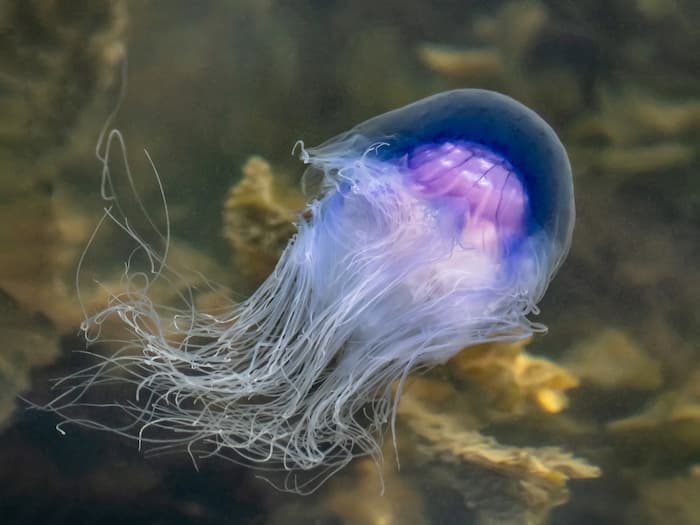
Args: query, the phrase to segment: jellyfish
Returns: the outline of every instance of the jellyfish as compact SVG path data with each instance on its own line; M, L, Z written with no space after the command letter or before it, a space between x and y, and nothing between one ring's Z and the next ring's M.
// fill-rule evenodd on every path
M569 249L575 216L571 169L564 147L550 126L534 112L506 95L478 89L464 89L437 94L370 119L314 148L297 143L301 160L309 166L303 180L314 190L306 209L298 215L297 232L285 248L273 272L250 297L217 314L199 312L192 302L180 310L156 304L149 295L150 284L132 285L112 297L107 308L86 318L81 328L88 334L110 319L116 319L130 334L122 350L59 382L62 392L50 406L70 421L127 435L158 449L183 446L193 457L212 455L288 474L283 488L299 492L310 491L357 456L369 456L381 463L383 435L393 424L404 381L409 373L444 363L461 350L484 342L520 340L546 328L529 319ZM65 415L78 406L117 408L128 422L123 424ZM91 391L114 384L131 384L129 398L102 404L89 396ZM168 264L143 240L140 247L162 263L149 278L163 279Z

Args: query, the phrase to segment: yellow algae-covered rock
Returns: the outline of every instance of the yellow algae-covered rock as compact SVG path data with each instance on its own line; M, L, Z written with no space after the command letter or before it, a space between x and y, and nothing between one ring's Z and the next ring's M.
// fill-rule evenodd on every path
M400 476L391 461L391 468L383 468L382 478L385 488L383 495L377 476L377 466L372 460L363 459L354 464L349 476L332 486L325 505L332 513L343 518L344 522L360 525L426 525L430 522L425 515L423 500L417 491Z
M81 126L95 103L114 85L124 53L123 40L127 24L126 3L119 0L82 5L78 12L66 2L33 0L21 1L11 0L0 4L0 26L12 29L4 37L0 54L3 66L0 82L0 107L3 117L0 127L0 244L5 247L0 254L0 289L12 296L29 312L39 312L52 321L59 333L73 333L80 322L73 284L78 257L92 230L93 218L73 206L79 194L63 179L64 171L70 173L67 178L81 171L85 135L89 135L91 153L99 127L81 135Z
M300 192L287 187L280 188L282 179L275 176L269 163L261 157L253 156L242 167L243 178L233 185L225 202L223 212L224 236L232 248L235 267L245 281L246 285L253 288L267 277L274 267L289 238L297 231L293 223L296 217L295 212L303 208L303 198Z
M660 362L650 357L646 351L626 333L616 328L609 328L577 344L566 353L562 360L562 364L579 377L584 382L599 388L610 390L619 389L654 390L660 387L663 381Z
M462 79L470 78L499 77L505 72L505 64L502 55L499 50L491 48L459 48L431 43L424 43L417 48L418 59L427 67L433 71L444 76Z
M0 158L4 161L10 160L16 170L31 172L29 176L20 178L18 173L9 173L4 170L0 180L0 189L4 189L9 178L15 188L29 188L36 179L36 167L48 168L40 165L67 142L76 122L96 94L113 84L117 64L122 60L124 53L123 39L127 23L126 2L118 0L82 4L79 10L69 2L50 0L8 0L0 4L0 27L4 28L0 54L3 66L0 78L0 107L3 117L0 127ZM13 162L20 159L24 162L22 166ZM2 158L7 150L9 159Z
M76 332L82 317L74 286L75 274L81 252L92 230L93 217L73 206L79 194L66 180L82 170L84 137L79 136L92 107L115 94L103 97L115 83L124 53L123 40L126 28L126 3L119 0L82 4L78 10L68 2L33 0L0 2L0 26L2 30L0 93L0 204L0 320L0 425L12 412L17 395L29 388L32 369L52 363L59 355L59 336ZM92 151L99 128L89 132Z
M689 166L694 161L696 148L693 142L688 140L700 127L700 99L671 99L631 87L627 89L601 88L599 95L599 108L596 112L577 118L570 126L567 134L574 145L572 151L574 159L579 159L579 164L595 172L604 173L613 185L636 175L652 174L665 170Z
M600 476L600 469L556 447L522 447L505 445L481 433L490 422L496 421L504 415L513 416L543 417L563 410L567 404L566 390L578 385L578 379L565 369L548 360L531 356L523 350L528 341L486 344L466 349L445 366L424 377L412 378L408 381L398 407L399 451L402 464L409 470L414 467L433 483L460 492L466 508L475 514L480 525L546 524L551 509L566 502L569 496L567 480L593 478ZM440 380L438 376L447 376L455 381Z
M600 110L579 119L573 123L570 129L570 136L576 140L589 140L594 137L605 139L606 143L617 146L629 146L642 143L647 146L656 146L645 142L650 140L659 141L667 141L700 129L700 99L687 99L681 100L669 99L634 88L627 90L614 90L605 87L600 93Z
M433 522L433 513L448 503L450 515L464 519L476 518L479 525L545 524L551 509L566 502L569 496L567 481L574 479L594 478L600 475L599 468L556 447L521 447L504 445L478 431L485 423L471 414L470 395L437 376L445 370L438 369L429 375L412 377L407 380L398 408L395 440L387 439L383 449L384 461L379 474L375 462L363 458L356 461L347 469L335 475L310 503L300 506L295 502L278 507L269 521L270 525L333 521L363 525L422 525ZM425 491L427 486L432 493L440 491L460 497L464 507L451 500L431 499ZM401 467L397 469L394 458L397 451Z
M523 350L529 340L525 340L509 343L489 343L467 348L450 361L448 370L458 381L465 381L479 389L481 399L487 400L497 409L510 414L522 414L533 409L550 413L556 413L562 411L569 404L565 392L578 386L578 378L564 368L546 359L533 356Z
M494 439L464 428L458 422L450 413L439 413L413 397L409 391L402 399L399 405L399 418L405 423L426 443L428 448L422 448L426 454L443 457L445 461L451 462L456 459L492 467L501 471L530 476L559 485L569 479L588 478L600 476L600 469L556 447L524 448L502 445Z
M399 404L399 421L412 432L406 439L414 443L416 461L422 461L434 482L441 482L461 492L466 507L475 511L481 524L544 524L552 508L566 502L568 498L567 480L593 478L600 476L600 469L556 447L517 447L504 445L465 426L451 413L443 413L434 410L422 401L412 396L409 389Z
M536 0L516 0L502 4L500 8L487 10L486 14L474 13L473 22L467 30L463 43L451 41L447 43L435 42L423 43L416 48L418 60L439 77L447 81L472 81L507 93L516 98L540 107L549 115L572 115L579 111L586 98L580 79L581 71L577 72L565 67L538 67L536 75L532 75L532 56L547 37L552 39L552 31L547 31L550 14L547 6Z
M75 290L75 275L81 253L96 222L72 209L64 195L25 195L16 195L16 202L0 206L0 244L13 247L0 255L0 288L11 295L29 310L39 312L52 321L59 332L63 334L72 332L79 326L82 316Z
M306 525L310 523L344 523L356 525L427 525L431 523L426 514L424 497L406 475L398 471L392 461L385 461L379 478L376 463L369 459L363 458L356 461L347 469L331 478L318 496L301 501L296 499L284 505L276 504L271 517L266 521L267 525ZM393 450L386 449L387 460L393 456Z
M609 430L626 441L641 443L649 447L649 456L660 458L692 455L700 450L700 368L690 374L684 385L680 389L663 392L640 413L608 423Z
M22 309L20 305L7 295L0 291L0 333L2 333L2 344L0 344L0 430L6 424L13 412L18 395L29 389L31 368L51 364L59 356L59 337L49 322Z

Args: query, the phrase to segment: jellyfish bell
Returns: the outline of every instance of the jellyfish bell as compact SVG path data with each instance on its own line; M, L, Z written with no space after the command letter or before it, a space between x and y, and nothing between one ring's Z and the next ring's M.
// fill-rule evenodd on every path
M343 180L360 194L362 185L384 188L386 195L405 197L404 210L413 212L398 228L413 232L414 236L403 235L401 241L414 243L400 259L394 255L403 246L387 235L387 257L414 300L430 283L441 286L422 298L425 305L432 297L444 299L434 313L443 320L449 313L457 335L446 357L465 346L489 340L524 337L542 326L530 323L525 316L533 311L568 251L574 223L573 189L570 165L565 150L551 127L531 110L507 96L485 90L467 89L438 94L369 120L319 146L302 152L303 159L325 174L328 188ZM421 261L429 251L432 260ZM431 326L440 326L439 318Z
M569 248L574 219L573 186L567 154L553 131L539 116L511 98L484 90L460 90L438 94L369 120L314 148L300 148L301 158L319 178L320 192L298 219L298 232L290 241L272 274L248 299L220 315L198 312L193 305L181 311L152 304L147 285L114 297L105 310L85 319L86 332L115 316L133 335L127 346L138 351L106 357L94 367L61 381L63 390L50 407L71 421L132 436L148 445L186 447L192 455L214 455L288 473L284 488L299 492L310 491L356 456L368 455L380 462L383 431L394 415L403 380L412 371L442 363L466 347L484 342L524 338L543 327L528 320ZM116 404L133 422L117 429L107 423L69 417L72 409L84 403L97 410L88 393L117 380L134 385L134 396ZM163 279L164 267L155 276Z

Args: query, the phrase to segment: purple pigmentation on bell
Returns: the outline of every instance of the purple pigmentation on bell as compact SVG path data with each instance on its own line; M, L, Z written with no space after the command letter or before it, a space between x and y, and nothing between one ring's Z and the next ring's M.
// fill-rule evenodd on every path
M291 239L272 274L250 298L220 316L198 312L194 306L182 312L152 304L147 287L115 297L106 310L84 321L86 331L116 316L134 335L127 345L138 352L116 354L88 371L63 381L67 390L51 407L62 413L84 402L85 392L115 380L115 370L136 387L135 397L119 404L134 424L114 430L160 446L186 446L191 454L214 454L266 468L278 468L289 472L287 490L309 491L356 456L369 455L380 461L382 434L394 415L403 380L410 372L445 362L464 348L484 342L521 339L545 328L528 320L568 250L574 223L573 180L566 152L552 129L535 113L507 96L487 91L466 89L439 94L371 119L314 148L301 148L301 158L320 179L319 191L298 221L298 233ZM79 422L108 430L110 424ZM172 434L170 443L161 432Z
M481 227L486 230L499 228L501 235L506 236L524 233L525 226L524 221L527 204L527 196L523 187L509 162L477 144L457 141L419 147L405 157L405 164L402 168L412 189L418 196L432 201L437 205L455 206L463 216L464 226L469 225L467 233L472 234Z

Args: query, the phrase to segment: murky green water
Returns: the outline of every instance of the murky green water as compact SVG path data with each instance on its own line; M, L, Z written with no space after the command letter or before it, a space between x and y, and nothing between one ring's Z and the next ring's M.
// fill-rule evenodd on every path
M55 523L428 524L694 524L700 522L700 251L700 182L697 176L700 133L700 3L689 0L367 2L252 0L192 2L50 2L40 0L0 4L0 335L0 522L9 524ZM217 458L196 460L198 471L186 451L151 457L126 438L70 425L61 436L54 414L29 410L17 395L41 404L51 400L50 383L89 364L79 330L83 316L76 281L87 312L98 312L118 286L135 243L108 219L84 252L104 209L95 147L103 125L119 101L112 125L123 132L134 185L132 192L120 154L112 154L110 166L124 215L144 240L162 249L156 230L165 231L163 200L145 148L162 180L173 238L170 262L230 288L229 298L247 295L273 267L304 197L299 189L304 166L290 151L298 139L314 145L370 117L440 91L476 87L502 91L538 111L558 133L571 156L576 192L577 222L571 252L540 305L539 320L550 328L526 345L467 349L450 363L410 379L397 418L398 471L390 433L385 440L384 495L372 461L357 460L308 497L278 492L251 470ZM255 184L249 201L231 201L230 187L242 180L270 182L271 200ZM198 308L215 308L221 296L203 291L205 280L194 276L188 284L199 287ZM165 306L178 303L177 293L163 285L155 299ZM125 337L116 323L105 328L111 338ZM90 347L95 352L110 352L109 343ZM152 224L139 208L138 198L150 212Z

